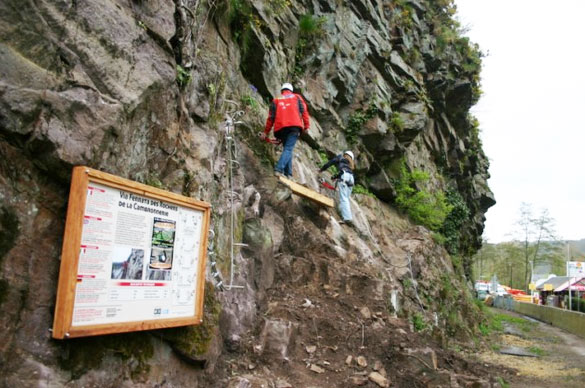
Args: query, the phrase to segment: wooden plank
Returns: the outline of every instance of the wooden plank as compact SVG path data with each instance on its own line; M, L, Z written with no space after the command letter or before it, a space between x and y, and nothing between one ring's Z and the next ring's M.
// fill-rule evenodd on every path
M205 280L208 239L207 241L211 212L206 210L203 217L203 221L201 233L200 248L199 257L204 258L199 261L198 277L196 280L196 290L197 292L195 306L195 316L196 324L203 322L204 306L204 298Z
M67 332L71 325L72 320L80 245L82 234L82 225L86 199L87 195L88 175L83 167L75 167L73 170L69 200L62 249L60 270L53 327L53 337L59 339L65 338Z
M281 182L288 186L294 193L301 196L326 206L334 207L334 200L328 197L318 193L306 187L284 177L280 176L279 178Z
M94 325L71 327L67 333L67 338L74 338L99 335L131 332L138 331L162 329L183 326L200 324L202 320L191 317L185 318L174 318L154 320L139 321L122 324L108 324Z
M123 178L97 170L85 167L86 170L92 182L100 183L112 187L135 193L144 196L166 201L177 202L185 206L195 208L204 209L212 207L209 203L201 201L171 192L160 189Z

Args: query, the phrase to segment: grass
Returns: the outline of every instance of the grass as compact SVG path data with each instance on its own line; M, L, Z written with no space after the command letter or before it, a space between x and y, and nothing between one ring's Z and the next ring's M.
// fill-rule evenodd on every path
M350 145L357 144L358 134L364 124L371 119L375 117L378 113L378 109L372 101L365 110L361 109L358 109L349 116L347 124L344 130L345 135L346 139Z
M181 89L183 89L190 83L192 78L189 70L182 67L183 66L177 65L176 68L176 81L178 85Z
M485 314L486 320L479 324L479 331L484 336L488 336L493 332L503 332L505 323L513 325L526 333L530 332L534 328L536 324L525 319L491 311L485 308L484 302L475 300L475 302Z
M541 357L547 354L546 351L536 346L531 346L533 347L529 347L528 350L529 351L534 354L540 357Z
M374 194L365 187L359 184L355 184L353 189L353 193L357 194L361 194L369 196L373 198L376 198Z
M249 107L254 114L259 114L261 110L259 102L257 101L255 97L249 94L247 94L242 96L240 100L241 104L245 107Z
M301 36L306 37L321 37L324 33L323 26L326 20L325 17L318 17L308 14L306 14L300 17L299 24L299 32Z
M508 388L511 386L501 377L499 377L497 378L498 382L502 388Z
M419 332L420 331L424 330L427 326L423 318L419 313L415 313L411 318L415 331Z
M390 120L390 127L393 133L401 133L404 129L405 124L402 118L398 112L393 112L391 117Z
M488 336L491 332L490 326L489 325L482 322L482 323L479 324L479 328L480 332L483 336Z
M304 73L306 64L302 62L309 54L313 50L317 49L317 41L325 35L324 25L326 21L326 17L319 17L309 14L304 14L299 21L299 37L295 51L295 65L293 73L297 76L300 76Z
M523 318L517 317L499 313L495 313L493 317L494 321L498 323L499 327L501 327L500 331L503 330L503 323L505 322L513 325L517 327L524 332L530 332L534 328L536 324L527 320Z

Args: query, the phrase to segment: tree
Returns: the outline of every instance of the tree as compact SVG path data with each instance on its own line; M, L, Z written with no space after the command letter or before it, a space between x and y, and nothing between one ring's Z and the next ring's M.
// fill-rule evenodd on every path
M507 285L513 288L520 288L524 286L524 277L522 272L515 270L522 265L523 259L523 246L517 242L512 241L500 244L499 247L504 253L505 261L505 267L506 271L503 275L498 274L499 278L506 281Z
M524 260L524 289L528 292L528 285L530 281L529 271L529 263L533 265L538 262L548 262L543 255L542 259L539 255L544 251L549 252L554 251L554 243L556 240L556 236L554 228L555 220L549 214L548 209L544 208L538 217L534 219L531 204L526 203L522 203L520 209L520 215L517 223L520 227L520 234L523 240ZM530 271L531 276L533 271Z
M543 245L550 250L552 247L551 243L557 240L555 229L555 221L549 214L548 210L546 208L542 210L540 216L534 220L534 227L536 231L536 236L535 247L533 257L533 262L536 263L542 250L542 245Z
M533 230L533 223L532 206L528 203L522 202L519 212L520 214L517 223L520 228L520 234L522 237L524 248L524 289L528 291L528 284L529 262L530 255L529 251L530 245L530 241L534 233Z

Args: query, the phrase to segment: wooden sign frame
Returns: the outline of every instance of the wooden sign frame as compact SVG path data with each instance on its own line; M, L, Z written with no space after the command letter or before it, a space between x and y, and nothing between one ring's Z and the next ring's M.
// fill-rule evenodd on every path
M203 311L207 240L210 219L211 207L209 203L197 200L82 166L77 166L73 170L63 244L52 336L59 339L147 330L199 324L202 320ZM139 321L98 324L78 325L73 324L76 290L79 279L79 268L82 238L88 193L88 187L92 183L131 194L155 203L176 205L177 209L186 208L185 213L195 211L202 212L199 241L194 243L194 249L197 243L199 248L193 284L195 288L193 297L195 308L192 315L169 318L143 319ZM151 280L140 280L141 285L150 285Z

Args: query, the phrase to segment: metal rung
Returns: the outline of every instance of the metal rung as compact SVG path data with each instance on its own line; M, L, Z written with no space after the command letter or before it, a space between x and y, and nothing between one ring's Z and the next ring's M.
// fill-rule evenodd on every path
M241 164L237 161L235 160L233 160L231 161L231 162L236 164L239 165Z
M243 243L233 243L234 246L238 246L247 247L250 245Z
M228 288L228 290L234 288L242 288L242 289L246 287L242 286L232 285L226 285L226 288Z

